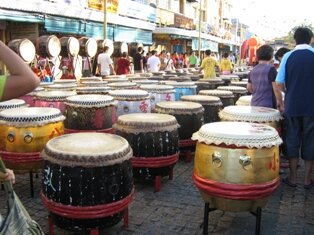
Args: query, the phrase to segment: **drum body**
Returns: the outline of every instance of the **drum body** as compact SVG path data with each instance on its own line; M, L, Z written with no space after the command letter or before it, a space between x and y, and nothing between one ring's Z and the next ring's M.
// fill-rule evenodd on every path
M178 159L179 147L178 125L174 116L164 114L142 113L140 114L127 114L119 117L116 124L114 125L115 133L126 139L131 145L133 152L133 157L131 160L133 164L134 177L148 177L169 175Z
M150 113L151 111L151 107L150 98L148 92L143 90L113 90L109 92L109 95L113 97L117 102L117 114L118 118L121 115L133 113Z
M14 40L13 40L8 43L8 47L9 47L19 55L26 63L30 63L34 60L36 53L35 47L33 43L28 39L16 39Z
M219 97L212 96L198 95L192 95L188 96L182 96L181 99L183 101L195 102L200 104L203 106L204 110L204 124L214 122L220 121L220 119L218 113L221 111L222 107L222 102L221 102Z
M111 96L103 95L75 95L67 98L65 102L65 112L66 120L64 121L64 125L66 129L81 131L93 130L98 131L102 130L105 132L109 132L112 130L112 126L116 120L116 107Z
M79 53L80 48L80 44L78 40L74 37L62 37L61 39L60 37L61 49L60 55L64 57L72 56L73 57L77 56Z
M20 97L19 99L20 99L24 100L26 104L30 107L34 107L35 105L35 98L37 93L41 91L44 91L44 88L42 87L37 87L35 90L25 95Z
M120 221L122 217L122 211L128 206L132 199L133 191L132 167L130 159L132 156L132 150L126 140L119 136L115 135L100 133L76 133L65 135L55 138L48 142L41 155L44 160L44 164L42 184L42 199L45 205L50 211L55 224L64 229L76 231L88 230L92 228L103 228L114 225ZM109 206L121 203L121 206L115 206L115 209Z
M9 100L0 102L0 111L8 109L19 108L25 107L27 106L26 102L22 99L13 99Z
M217 122L204 125L198 132L193 135L193 139L198 141L196 147L193 180L200 192L204 201L209 203L210 207L226 211L250 211L255 212L257 208L265 206L270 195L276 190L280 183L279 172L279 152L278 147L282 142L275 129L271 127L261 124L257 124L233 122Z
M53 35L45 35L37 38L36 47L37 54L38 54L43 57L56 57L60 54L61 50L61 44L59 38Z
M72 91L41 91L43 92L38 92L36 95L35 102L35 106L38 107L47 107L56 108L60 110L62 114L65 110L65 106L64 101L65 101L67 97L76 95L76 92Z
M158 113L168 114L172 115L176 117L177 121L180 126L178 130L179 134L179 140L190 140L193 133L197 131L203 125L204 121L203 117L204 113L203 107L199 104L194 102L174 101L169 101L167 102L161 102L157 103L155 111Z
M234 105L235 103L235 98L234 94L230 91L223 90L219 90L215 89L216 90L201 90L199 93L199 95L204 95L215 96L219 97L223 104L223 108L224 107L231 105Z
M79 53L81 56L88 57L94 57L96 55L97 51L97 41L93 38L92 38L83 37L78 40L79 42L80 48Z

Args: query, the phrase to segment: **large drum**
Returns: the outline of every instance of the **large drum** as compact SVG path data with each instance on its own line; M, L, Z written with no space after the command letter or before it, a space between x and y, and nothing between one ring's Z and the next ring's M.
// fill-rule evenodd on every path
M223 105L219 97L202 95L192 95L188 96L182 96L181 99L183 101L195 102L200 104L203 106L204 110L204 123L208 123L213 122L220 121L219 115L218 114L221 110Z
M267 202L268 198L278 187L280 183L279 172L279 146L282 142L277 132L274 128L263 124L239 122L216 122L203 125L199 131L193 134L192 140L198 140L196 148L193 181L200 192L204 201L210 204L210 207L226 211L250 211L255 212L258 207L263 207Z
M76 89L76 93L80 95L81 94L90 94L107 95L109 93L110 89L109 87L105 86L93 87L95 86L84 86L80 87L77 87Z
M36 53L35 47L33 43L28 39L17 39L13 40L8 43L8 47L17 53L26 63L30 63L34 60Z
M20 97L18 98L24 100L29 107L34 107L35 105L35 97L38 92L43 91L44 91L44 88L42 87L37 87L36 89L31 92Z
M60 55L64 57L66 57L70 56L74 57L78 55L80 50L80 44L78 40L74 37L62 37L61 39L60 37L61 49Z
M106 81L89 81L83 80L85 81L81 81L80 86L87 87L103 87L108 85L108 82Z
M280 121L282 117L279 111L275 109L265 107L251 106L226 106L228 107L224 107L224 109L219 112L219 115L222 121L228 121L247 122L262 123L273 127L279 131L280 133L280 128L281 124Z
M141 90L133 90L129 89L131 90L113 90L109 92L109 95L113 96L116 101L118 102L117 107L117 114L118 116L126 114L135 113L150 113L151 111L151 106L150 97L147 91Z
M238 81L240 80L239 76L231 74L227 75L221 75L218 77L224 81L224 85L227 86L232 82L230 81Z
M114 44L113 45L114 49L112 55L114 57L119 57L121 56L123 52L128 52L128 44L124 42L120 42L116 41L112 43Z
M47 142L54 137L64 134L64 128L63 123L64 117L58 109L52 108L45 108L31 107L29 108L17 108L4 110L0 112L0 133L1 138L0 145L1 155L8 168L17 169L29 169L40 168L41 164L29 165L26 163L33 162L40 163L39 154L44 148Z
M197 94L202 95L216 96L220 98L223 104L223 108L224 107L231 105L234 105L235 103L235 97L233 93L234 92L224 90L220 90L214 89L216 90L202 90Z
M178 101L180 100L181 96L188 95L196 95L196 86L194 82L167 82L166 85L170 85L173 86L176 92L175 95L175 100Z
M110 56L111 56L114 50L113 41L109 39L104 39L106 40L97 40L97 49L98 47L97 52L98 54L103 52L104 46L108 46L109 48L108 52L106 53Z
M59 38L53 35L45 35L37 38L36 45L36 52L42 57L48 57L53 58L51 57L56 57L60 54L61 50L61 44Z
M251 104L252 95L244 95L246 96L242 96L236 101L236 105L241 106L250 106Z
M134 89L138 88L137 84L133 82L112 82L108 84L108 88L109 87L113 90L117 90L130 89Z
M97 51L97 41L93 38L92 38L83 37L78 40L79 41L80 49L79 53L81 56L88 57L94 57L96 55Z
M198 94L200 90L210 90L215 89L219 86L224 84L225 83L221 80L223 79L216 78L212 78L214 79L200 79L197 81L195 83L197 87L197 92Z
M26 102L22 99L12 99L10 100L5 101L1 102L0 103L0 111L8 109L19 108L23 107L27 107L27 106Z
M112 97L107 95L77 95L75 96L67 97L65 103L65 112L66 120L64 121L64 125L66 129L66 132L93 131L108 132L112 132L112 126L116 120L116 107Z
M138 48L141 47L143 48L144 47L142 43L134 42L128 44L130 53L130 57L131 55L134 59L134 57L137 53L138 52Z
M130 159L132 156L132 149L126 140L119 136L110 134L98 133L76 133L61 136L50 140L47 144L41 155L44 160L44 164L42 184L42 200L47 209L51 212L53 222L58 226L64 229L78 231L85 231L94 228L104 228L118 223L122 217L122 211L126 209L132 200L133 192L133 188L132 167Z
M150 95L151 105L152 112L156 111L155 110L155 107L158 102L167 101L175 101L175 91L173 86L163 85L144 85L140 86L140 89L147 91Z
M159 113L168 114L175 116L180 126L178 130L180 140L190 140L193 133L197 131L204 123L203 114L204 116L204 109L201 104L193 102L175 101L170 101L166 102L160 102L156 104L155 112Z
M76 92L72 91L41 91L36 94L35 102L35 106L38 107L50 107L59 109L63 114L65 110L65 106L64 101L65 101L67 97L76 95Z
M59 83L55 83L57 84L52 84L47 86L46 89L49 91L75 91L76 87L77 89L77 84L73 83L65 83L63 84Z
M178 124L174 116L163 114L149 113L141 114L135 113L137 114L129 114L120 116L114 126L115 132L116 134L121 136L129 142L133 151L133 157L131 160L133 165L135 177L149 177L169 175L178 159L179 148L178 143L179 143L178 130Z
M234 95L235 96L234 101L236 102L239 98L240 97L244 95L247 95L248 92L246 88L238 86L220 86L216 88L219 90L231 91Z

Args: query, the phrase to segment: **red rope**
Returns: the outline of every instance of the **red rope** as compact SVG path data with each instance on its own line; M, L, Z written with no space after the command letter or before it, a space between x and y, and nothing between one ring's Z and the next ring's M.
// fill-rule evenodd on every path
M13 152L0 151L0 154L3 160L9 162L11 162L17 164L35 162L41 161L43 160L40 156L40 152L21 153Z
M157 168L171 165L177 162L179 157L179 153L174 154L169 156L155 157L135 157L131 158L131 160L133 167L140 167Z
M272 194L278 187L280 182L279 177L271 181L263 183L255 184L228 184L215 181L207 179L204 179L198 176L193 171L193 177L192 175L193 180L197 187L199 189L210 195L225 198L238 200L249 200L263 198L268 196Z
M85 132L96 132L105 133L109 133L113 134L114 133L114 129L112 128L105 129L93 130L80 130L70 129L64 128L65 135L66 134L76 133Z
M195 146L197 141L192 140L188 139L189 140L179 140L179 147L186 147Z
M56 203L49 199L41 191L41 197L44 204L48 210L60 216L72 219L92 219L101 218L113 215L124 210L131 202L133 198L134 188L131 193L125 198L115 202L93 206L78 206L64 205L60 203Z

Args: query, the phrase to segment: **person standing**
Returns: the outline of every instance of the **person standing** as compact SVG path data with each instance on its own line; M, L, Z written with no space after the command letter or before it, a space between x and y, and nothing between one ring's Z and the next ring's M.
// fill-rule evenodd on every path
M216 76L215 68L219 68L219 66L216 59L215 58L211 56L211 50L206 50L205 53L205 57L203 60L199 69L199 72L203 72L201 71L204 70L204 79L208 79L215 78Z
M195 68L197 65L197 58L195 54L195 51L192 51L191 55L189 57L189 64L191 68Z
M128 57L127 52L123 52L121 57L117 60L116 70L116 74L118 75L129 74L131 70L131 63L128 59Z
M100 70L100 75L103 77L109 76L111 74L111 70L114 75L115 75L115 72L112 59L110 57L108 54L109 47L108 46L104 46L104 48L103 53L101 53L99 54L97 60L98 66L99 72Z
M171 59L171 54L168 52L166 55L165 62L166 64L165 71L171 71L175 70L174 64L172 58Z
M276 97L274 91L276 90L276 86L275 81L277 73L276 68L272 65L272 61L274 53L273 48L269 45L262 45L257 51L257 55L258 63L249 74L248 80L247 89L252 95L251 104L252 106L256 106L267 107L277 109Z
M135 74L140 73L144 73L144 62L143 49L142 47L138 47L137 52L134 56L134 72Z
M283 56L276 79L277 90L276 95L279 109L282 111L285 117L284 126L284 144L286 157L289 159L289 176L282 181L290 187L297 187L297 170L298 162L300 157L304 160L305 166L305 170L303 186L306 190L314 187L314 181L311 177L313 167L314 157L314 107L312 103L314 99L314 94L313 90L314 84L314 50L310 45L313 38L313 32L309 29L305 27L298 27L294 34L294 38L296 45L294 49L288 52ZM284 100L281 92L285 92Z
M233 66L231 60L229 58L229 53L225 52L222 57L220 64L220 73L224 75L225 74L231 74L233 71Z
M154 50L150 53L152 54L147 60L147 68L149 72L158 72L160 68L161 62L160 64L160 60L156 55L157 51L155 50Z

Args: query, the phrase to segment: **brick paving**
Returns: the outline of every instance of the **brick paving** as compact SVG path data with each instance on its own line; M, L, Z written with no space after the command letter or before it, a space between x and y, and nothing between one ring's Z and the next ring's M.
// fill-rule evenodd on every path
M202 230L201 226L203 218L203 211L204 203L198 191L194 185L191 176L193 168L193 161L188 163L180 159L174 169L174 177L171 182L167 177L163 178L161 192L154 192L154 187L152 182L135 182L135 196L133 201L129 208L129 228L123 228L123 221L112 227L101 231L101 235L113 234L114 235L169 235L178 234L183 235L202 234ZM295 188L290 188L282 183L278 189L271 197L262 212L261 233L267 235L274 234L309 235L314 234L314 188L307 190L303 189L302 180L303 166L301 163L299 180L300 184ZM226 212L218 210L209 213L209 234L219 235L222 234L238 235L254 234L255 228L255 217L248 212ZM34 220L36 220L41 226L47 235L48 231L47 219L48 213L46 209L43 205L39 196L41 175L39 173L39 178L34 178L35 196L31 199L29 191L29 178L27 173L23 175L17 175L17 181L14 187L15 191ZM0 210L3 214L5 210L5 194L2 189L0 192ZM77 233L67 231L56 228L54 234L61 235L76 235ZM285 177L288 170L286 168L284 173L280 177Z

